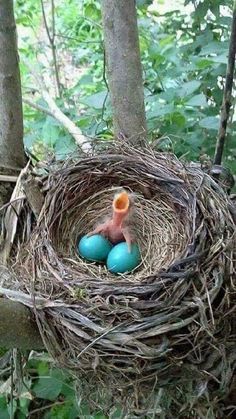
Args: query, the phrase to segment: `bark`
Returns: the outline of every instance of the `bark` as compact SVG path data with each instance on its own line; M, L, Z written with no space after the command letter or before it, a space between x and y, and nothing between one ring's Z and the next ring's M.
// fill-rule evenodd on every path
M3 167L20 168L24 166L25 162L23 143L23 120L22 111L21 88L19 68L17 48L16 37L16 28L13 9L13 0L0 0L0 166Z
M104 36L105 52L108 82L113 110L113 117L114 133L116 137L124 137L130 140L134 144L142 144L146 136L146 122L144 104L144 96L138 34L135 0L102 0L102 9Z
M236 48L236 0L235 0L233 8L233 17L230 40L228 60L226 78L221 111L220 124L218 135L218 138L216 146L214 160L214 164L219 165L221 164L223 153L226 135L227 126L232 100L232 91L233 85L235 64Z
M5 299L0 298L0 347L3 347L7 349L13 348L42 350L44 346L42 341L36 324L32 316L31 311L27 307L20 303L13 301Z
M0 207L4 204L9 201L13 187L12 183L15 179L15 176L25 164L25 159L23 143L23 121L21 91L16 35L16 27L14 17L13 4L13 0L0 0L0 176ZM23 349L43 349L43 344L36 324L29 309L22 304L6 299L0 298L0 346L7 348L17 347Z

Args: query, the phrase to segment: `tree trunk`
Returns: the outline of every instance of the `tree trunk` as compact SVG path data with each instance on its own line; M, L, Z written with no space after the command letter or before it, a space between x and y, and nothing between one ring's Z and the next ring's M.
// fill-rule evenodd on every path
M3 347L7 349L13 348L26 349L39 349L43 350L44 346L42 341L36 324L33 319L30 311L27 307L20 303L13 301L5 299L0 298L0 347Z
M19 174L19 170L25 165L25 158L23 144L23 120L22 107L21 88L16 37L16 28L13 9L13 0L0 0L0 175L6 175L6 180L8 179L8 175ZM36 323L33 321L30 310L22 304L12 301L6 299L0 298L0 346L7 348L17 347L23 349L43 349L43 344ZM9 201L13 188L12 182L0 181L0 207Z
M146 136L146 122L144 104L144 95L142 79L142 70L140 56L135 0L102 0L102 6L103 26L104 32L105 54L106 60L108 81L113 111L113 117L114 133L116 137L124 136L134 144L142 144Z
M13 0L0 0L0 158L0 167L8 169L22 168L25 164L25 160L23 144L23 122L22 109L21 88L16 37L16 28L13 9Z

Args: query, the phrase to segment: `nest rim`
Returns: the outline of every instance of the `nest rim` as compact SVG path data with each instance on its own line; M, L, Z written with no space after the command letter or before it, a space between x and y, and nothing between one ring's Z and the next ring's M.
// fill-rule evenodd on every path
M228 207L229 199L223 189L198 166L182 163L174 155L122 146L122 151L116 146L107 153L103 152L77 161L73 160L51 169L44 182L45 202L37 224L23 250L19 253L14 269L24 280L15 287L35 297L33 306L45 345L60 365L95 375L102 380L113 372L120 387L129 386L131 382L152 382L159 373L159 385L168 381L166 376L171 370L179 382L184 378L179 363L192 366L198 378L204 382L210 380L204 372L204 367L210 375L213 367L206 368L209 363L209 347L214 351L218 364L222 356L219 350L213 349L218 341L225 355L232 352L232 340L230 311L232 288L232 277L236 269L233 260L235 237L235 225ZM105 268L86 262L79 257L75 250L79 234L83 234L105 215L116 189L121 187L137 194L138 241L142 249L144 237L141 226L143 206L148 216L145 245L154 231L163 231L163 222L172 227L165 231L166 236L173 229L179 233L178 252L167 255L166 266L158 260L159 265L149 265L164 242L152 241L141 267L129 275L116 275L105 272ZM61 243L62 232L69 237L64 248ZM33 284L29 280L32 270L32 254L34 277ZM132 366L126 364L125 358L132 362ZM159 216L153 221L158 208ZM165 221L169 209L169 221ZM176 234L172 234L171 239L176 238ZM163 251L168 252L168 244ZM222 336L222 326L226 330ZM222 368L217 372L222 376ZM222 312L226 313L222 320Z

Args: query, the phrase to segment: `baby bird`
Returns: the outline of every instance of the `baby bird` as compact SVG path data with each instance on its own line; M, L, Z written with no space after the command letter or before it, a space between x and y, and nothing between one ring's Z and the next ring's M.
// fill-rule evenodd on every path
M122 191L122 192L115 195L112 205L113 211L112 217L105 222L97 226L92 232L88 233L88 237L95 234L101 234L105 236L111 243L115 244L125 240L127 244L129 253L131 252L131 246L132 240L130 230L128 223L128 219L130 214L131 208L131 202L130 195L126 191Z

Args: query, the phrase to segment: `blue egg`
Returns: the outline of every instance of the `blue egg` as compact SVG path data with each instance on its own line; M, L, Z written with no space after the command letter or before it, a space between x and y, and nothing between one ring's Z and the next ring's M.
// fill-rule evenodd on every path
M112 248L112 244L106 238L99 234L95 234L97 235L87 236L83 236L80 240L78 244L78 250L79 254L87 260L100 262L105 261L109 253Z
M126 242L121 242L112 248L108 256L107 261L107 266L108 270L114 273L121 273L130 272L139 265L141 261L141 257L138 245L136 244L132 244L130 254L128 251L128 247Z

